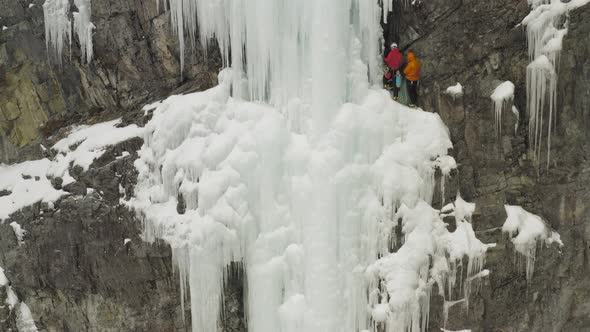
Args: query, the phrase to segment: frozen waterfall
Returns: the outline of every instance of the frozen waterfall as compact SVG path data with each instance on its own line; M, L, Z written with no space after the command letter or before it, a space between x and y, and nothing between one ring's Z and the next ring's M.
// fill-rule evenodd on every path
M380 8L375 0L259 0L243 1L205 0L170 0L169 9L182 51L198 38L203 45L216 38L227 68L220 72L218 86L204 92L172 97L144 108L154 115L145 128L145 143L135 164L139 174L134 198L129 203L144 220L146 241L163 239L173 247L174 262L180 273L183 298L191 299L192 331L216 331L222 300L222 287L230 262L241 261L246 275L245 295L248 330L256 332L341 332L374 331L381 327L390 332L423 331L427 325L431 289L436 283L440 294L452 302L452 289L462 286L465 304L470 290L460 282L457 267L468 261L467 275L472 281L487 274L482 272L487 246L476 239L469 220L473 206L459 199L442 214L430 206L435 186L435 168L444 166L446 175L456 163L446 155L451 145L447 129L437 114L410 109L392 101L388 93L378 88L381 43ZM456 217L457 231L450 234L441 218L447 214ZM392 253L395 228L404 236Z

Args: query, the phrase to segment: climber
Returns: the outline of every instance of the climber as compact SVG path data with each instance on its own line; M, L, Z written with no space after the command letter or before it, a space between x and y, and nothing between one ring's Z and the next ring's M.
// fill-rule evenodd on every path
M402 55L396 43L392 43L390 47L391 49L389 53L385 59L386 65L387 63L388 70L385 76L384 84L389 86L393 88L393 99L396 100L398 99L399 90L401 85L396 84L396 78L401 75L400 70L402 65L403 59ZM385 84L386 80L388 84Z
M409 107L416 107L418 98L417 91L418 82L420 77L421 65L420 61L416 59L415 54L410 51L407 55L408 62L404 70L404 72L408 85L408 89L410 100Z

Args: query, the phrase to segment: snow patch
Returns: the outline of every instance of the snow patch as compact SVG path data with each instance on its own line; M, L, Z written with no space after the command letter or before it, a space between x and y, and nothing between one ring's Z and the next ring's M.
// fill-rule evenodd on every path
M63 191L54 189L47 175L51 162L48 158L40 160L23 162L19 164L9 165L0 164L0 190L7 190L11 192L9 195L0 197L0 221L4 220L11 214L25 207L40 201L43 202L53 202L67 193ZM38 181L34 178L39 177Z
M454 97L452 98L457 98L463 96L463 86L459 83L456 84L456 85L448 87L445 92L450 95Z
M0 221L4 220L11 214L25 207L38 202L49 203L51 207L55 201L68 193L62 190L56 190L51 183L51 177L62 177L64 186L76 180L69 174L69 167L78 165L86 171L91 164L105 152L107 147L143 134L143 128L139 128L135 125L124 127L117 127L119 120L114 120L89 126L78 126L73 128L68 136L56 143L52 148L58 152L57 156L52 160L46 158L38 160L9 165L0 164L0 191L7 190L10 194L0 197Z

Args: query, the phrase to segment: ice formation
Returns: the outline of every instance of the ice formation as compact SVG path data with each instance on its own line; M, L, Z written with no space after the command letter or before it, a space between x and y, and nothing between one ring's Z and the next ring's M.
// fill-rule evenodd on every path
M26 229L25 231L17 222L14 222L10 223L10 225L13 229L15 236L19 245L23 243L23 240L26 233Z
M490 97L492 99L494 106L494 114L496 134L499 138L502 134L502 113L504 108L509 107L512 102L514 98L515 85L509 81L505 81L497 86Z
M590 3L590 0L573 0L566 3L559 0L528 0L533 9L530 14L525 17L522 23L526 26L529 54L531 62L527 68L527 108L529 115L529 135L534 157L540 163L542 143L545 132L547 136L547 166L550 162L551 132L555 122L557 79L559 56L562 49L562 41L567 32L569 18L567 14L569 11ZM547 122L544 127L543 120L545 111L548 111Z
M81 56L82 62L90 62L93 56L92 37L92 33L95 27L91 20L91 0L73 0L79 12L70 12L70 0L46 0L43 5L46 43L49 54L55 56L59 64L61 65L63 49L66 44L71 45L72 39L72 31L78 38L80 44ZM70 16L73 16L73 23Z
M447 175L456 163L446 155L451 145L447 130L438 115L410 109L392 101L387 92L376 88L379 78L381 34L379 2L359 0L269 0L237 1L173 0L169 2L171 21L179 37L182 54L187 40L194 43L197 37L204 46L215 37L227 66L219 75L220 85L204 92L175 96L145 107L154 114L145 129L144 143L136 164L139 175L134 197L127 203L144 219L144 240L164 239L172 246L175 265L180 273L182 298L191 298L192 331L216 331L223 284L229 263L239 261L244 269L248 330L257 332L352 331L377 331L379 323L391 331L418 331L427 325L429 293L433 280L448 281L466 255L470 271L480 273L486 246L473 237L471 225L459 217L458 232L449 234L437 211L430 207L435 183L435 167ZM398 217L403 219L405 239L397 253L389 254ZM377 286L380 278L390 284L391 297ZM399 267L401 285L390 282ZM448 263L445 254L453 254L454 263ZM396 266L396 260L408 262L409 266ZM428 268L432 257L436 257L435 268ZM380 302L377 293L392 301ZM176 209L181 200L186 209ZM450 243L456 237L457 247Z
M6 298L3 302L8 305L9 311L16 310L16 324L18 332L36 332L38 331L29 308L25 303L19 300L17 295L14 291L10 285L9 281L4 273L4 269L0 266L0 287L3 287L5 290Z
M476 238L470 221L475 205L464 201L459 195L455 201L444 208L442 215L423 201L418 202L412 209L403 204L398 210L393 220L400 218L404 242L397 252L387 253L368 268L370 287L374 289L369 301L370 305L377 307L387 302L386 313L386 331L425 331L428 325L429 308L432 286L437 283L439 294L445 298L444 314L448 316L448 308L454 304L463 303L467 306L472 282L485 275L483 267L487 250L496 244L484 244ZM441 218L445 216L454 216L457 228L450 234ZM457 300L452 299L457 285L462 288L458 293L463 297ZM463 268L464 257L467 257L467 268ZM384 287L380 285L380 280L384 280ZM462 280L464 270L467 278Z
M556 242L559 246L564 246L559 234L546 225L542 218L529 212L518 206L505 205L505 209L508 217L502 227L503 231L508 233L516 251L526 259L526 278L529 282L533 275L536 256L536 250L539 242L549 245Z
M138 128L135 124L124 127L118 127L120 120L110 121L89 126L75 126L66 137L56 143L52 148L58 153L52 160L48 158L9 165L0 164L0 191L4 191L5 195L0 195L0 222L5 219L11 214L25 207L38 202L52 203L67 193L62 190L55 189L51 183L51 178L62 177L64 186L75 181L69 172L70 167L79 166L86 171L93 161L104 154L106 147L143 134L143 128Z
M453 96L453 98L461 97L463 94L463 88L461 84L459 83L456 84L456 85L448 87L445 91L448 94L452 96Z

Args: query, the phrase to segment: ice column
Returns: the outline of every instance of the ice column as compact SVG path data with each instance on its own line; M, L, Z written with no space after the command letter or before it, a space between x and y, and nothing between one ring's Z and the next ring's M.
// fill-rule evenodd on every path
M70 13L70 1L68 0L46 0L43 5L46 43L49 54L53 55L57 58L57 62L61 65L63 49L67 42L71 46L72 38L72 31L77 35L80 43L81 57L82 62L90 62L93 56L92 33L95 27L91 20L91 5L90 0L73 0L78 12ZM70 14L73 16L73 23L70 18Z

